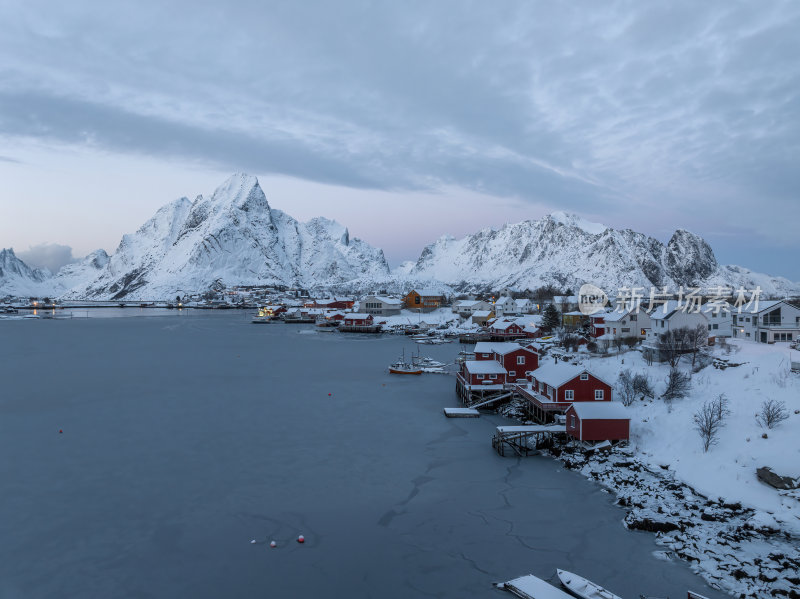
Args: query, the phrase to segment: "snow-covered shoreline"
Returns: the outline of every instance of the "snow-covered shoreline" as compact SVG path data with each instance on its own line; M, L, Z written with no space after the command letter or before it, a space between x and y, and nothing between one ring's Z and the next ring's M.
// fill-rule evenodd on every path
M688 396L668 404L659 398L670 366L663 364L648 365L637 350L598 358L579 353L577 360L606 381L614 382L622 368L647 375L654 387L656 399L635 400L628 408L631 418L631 437L629 445L587 455L575 445L555 449L551 454L566 467L596 481L616 495L619 504L629 510L624 522L629 529L653 531L667 551L664 555L683 558L712 585L739 597L800 597L800 491L779 491L758 480L756 469L767 465L780 475L797 478L800 474L800 375L790 373L786 346L731 340L714 348L711 355L739 365L718 370L710 365L694 374ZM727 398L730 411L716 441L705 453L692 417L705 402L722 393ZM786 403L788 419L772 429L761 428L754 416L765 398ZM518 417L513 406L506 406L505 415ZM689 373L689 363L678 366Z

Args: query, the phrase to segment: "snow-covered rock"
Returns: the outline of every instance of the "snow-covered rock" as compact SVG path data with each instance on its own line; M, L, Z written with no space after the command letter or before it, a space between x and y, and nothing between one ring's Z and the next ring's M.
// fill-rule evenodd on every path
M281 211L271 208L256 178L239 173L225 181L210 197L198 196L193 202L184 197L165 205L135 233L123 236L119 246L104 269L81 286L72 287L65 297L106 299L131 298L159 298L205 290L217 281L228 286L269 284L309 287L331 287L353 281L381 281L389 278L389 269L382 251L350 236L346 227L325 218L316 218L302 224Z
M496 289L506 287L530 289L549 284L576 290L584 283L594 283L612 294L622 286L646 288L668 286L675 291L681 285L702 287L726 285L751 289L759 284L765 294L782 296L800 291L800 285L783 278L759 274L736 266L719 266L711 248L701 237L680 228L666 245L656 239L629 229L619 230L586 221L574 215L557 212L536 221L524 221L495 229L487 228L461 239L445 236L424 248L416 264L404 275L410 279L435 279L462 289L485 287Z

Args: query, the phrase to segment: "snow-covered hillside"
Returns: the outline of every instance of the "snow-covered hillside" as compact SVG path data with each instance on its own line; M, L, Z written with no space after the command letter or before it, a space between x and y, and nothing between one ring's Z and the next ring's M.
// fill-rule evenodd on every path
M314 288L340 285L352 281L382 281L389 277L389 269L382 252L357 239L351 239L346 228L331 220L316 218L302 224L281 211L272 209L255 177L238 173L226 181L209 197L200 196L192 202L186 198L180 198L163 207L135 233L123 236L118 249L98 275L77 285L71 285L64 297L105 299L130 298L159 298L205 290L216 282L228 285L282 284Z
M460 288L489 287L495 289L506 287L530 289L549 284L577 291L583 283L591 282L612 293L622 286L647 288L666 285L677 291L678 285L707 286L724 284L751 289L758 284L767 295L783 295L800 292L800 285L783 278L759 274L737 266L719 266L711 248L700 236L678 229L666 245L651 237L628 229L617 230L558 211L537 221L525 221L495 229L487 228L461 239L445 236L425 248L417 262L405 275L411 279L435 279Z
M16 256L13 249L2 249L0 253L0 297L7 295L14 296L31 296L40 297L53 295L53 288L51 284L52 275L48 270L31 268Z

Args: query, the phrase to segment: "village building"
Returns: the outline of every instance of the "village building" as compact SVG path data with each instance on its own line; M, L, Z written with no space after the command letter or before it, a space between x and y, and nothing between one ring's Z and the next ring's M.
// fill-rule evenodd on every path
M501 317L516 315L516 304L511 296L503 296L495 300L493 307L496 316Z
M650 315L642 309L634 308L627 308L622 310L616 310L611 312L605 313L603 317L604 333L604 337L611 340L632 337L644 340L651 325L650 320Z
M498 362L506 370L508 382L524 381L528 375L538 368L539 362L539 350L532 346L523 346L513 342L477 342L474 351L475 361L484 361L493 360Z
M403 300L386 296L370 295L361 300L359 304L359 309L369 314L375 315L388 316L397 315L401 312L403 305Z
M481 326L485 325L489 321L495 318L494 313L489 310L478 310L471 315L471 319L472 323Z
M630 417L622 404L610 401L600 402L577 402L569 406L566 411L566 433L576 440L588 442L609 441L628 441L630 432Z
M341 310L349 310L353 308L355 301L353 298L345 297L331 297L333 298L317 299L312 299L305 302L303 307L312 308L317 308Z
M709 302L702 306L701 311L706 317L708 324L708 333L709 337L732 337L733 333L733 311L731 306L726 302L717 303L715 302Z
M605 317L611 313L603 310L602 312L597 312L589 316L589 327L590 325L589 334L593 337L600 337L605 334L606 330L605 323Z
M575 295L557 295L553 297L552 303L563 315L563 313L577 310L579 306L579 298Z
M527 334L525 330L525 323L516 320L503 318L496 318L495 320L487 322L487 332L492 340L501 341L525 338Z
M422 310L424 312L432 311L442 306L445 302L445 296L440 292L434 289L426 289L422 288L420 289L412 290L405 295L404 302L406 309Z
M562 314L562 322L563 326L573 329L582 328L584 325L589 323L589 317L579 310L573 310Z
M521 315L528 314L533 314L535 310L535 305L530 299L526 298L518 298L514 300L516 308L516 313Z
M528 378L528 384L518 384L514 387L521 397L526 400L526 410L531 418L541 423L553 422L556 414L564 414L568 407L575 402L589 402L612 401L612 385L580 366L562 362L546 364L532 371Z
M663 333L681 328L693 329L700 325L707 329L708 321L705 315L702 311L687 308L685 304L681 305L677 300L670 300L665 303L654 308L648 313L651 325L646 337L647 345L657 346L659 338Z
M492 312L492 304L489 302L481 300L459 300L454 302L452 308L452 312L456 313L465 318L472 316L475 312L482 311Z
M751 340L762 343L789 342L797 341L800 337L800 308L785 300L759 302L757 311L752 312L743 310L741 313L733 312L732 317L733 337Z

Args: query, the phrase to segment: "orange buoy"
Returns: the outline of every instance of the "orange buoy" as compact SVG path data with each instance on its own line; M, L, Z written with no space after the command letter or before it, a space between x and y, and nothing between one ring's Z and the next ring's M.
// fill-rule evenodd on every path
M300 535L297 540L297 542L303 544L305 540L303 535Z

